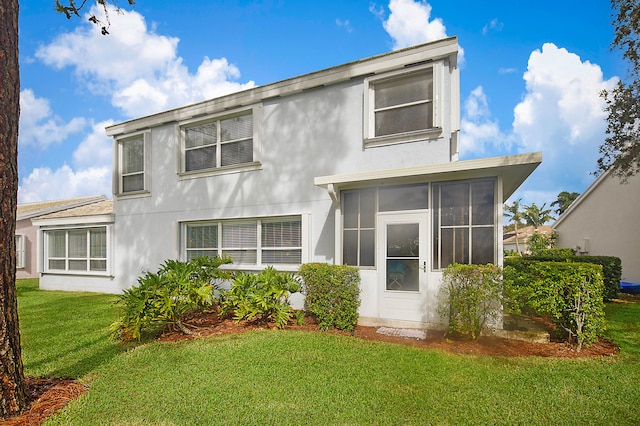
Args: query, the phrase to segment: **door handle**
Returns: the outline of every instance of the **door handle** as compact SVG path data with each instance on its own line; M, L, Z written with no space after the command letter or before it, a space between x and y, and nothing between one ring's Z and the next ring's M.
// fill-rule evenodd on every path
M426 261L424 261L423 264L424 265L419 267L423 272L427 272L427 268Z

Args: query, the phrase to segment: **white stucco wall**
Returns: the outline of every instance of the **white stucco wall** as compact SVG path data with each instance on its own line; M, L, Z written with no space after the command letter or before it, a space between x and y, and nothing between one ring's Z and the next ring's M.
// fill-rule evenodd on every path
M640 283L640 228L638 221L640 214L640 174L630 178L627 184L622 184L618 178L607 175L595 182L576 203L572 208L565 213L566 217L562 217L554 227L558 232L557 246L573 248L583 245L584 240L588 240L587 255L618 256L622 262L622 281Z
M176 127L174 123L151 128L150 161L150 195L134 198L120 197L115 204L115 232L116 244L114 266L116 286L122 290L131 286L143 271L155 270L164 260L181 256L179 222L212 219L245 218L281 215L306 214L310 221L308 260L333 263L335 246L335 211L327 191L314 185L314 178L318 176L406 167L450 161L448 120L439 139L363 149L363 80L353 80L266 101L257 106L258 112L254 114L254 124L259 130L261 170L197 177L182 178L178 176L179 154Z

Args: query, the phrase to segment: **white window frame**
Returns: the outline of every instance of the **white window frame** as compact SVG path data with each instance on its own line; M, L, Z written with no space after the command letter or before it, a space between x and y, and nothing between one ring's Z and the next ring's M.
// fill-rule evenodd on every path
M397 71L369 77L364 80L364 127L363 131L364 139L363 143L365 148L411 142L438 138L442 135L443 125L443 119L442 115L443 107L443 95L444 65L443 61L440 61L412 67ZM391 80L400 79L404 76L409 77L414 74L426 71L432 68L433 90L433 121L432 128L423 130L411 131L388 135L380 136L376 136L375 131L375 84Z
M300 265L308 262L309 244L309 214L294 214L292 215L284 215L250 218L222 219L192 221L180 222L181 246L181 258L186 261L188 258L188 251L192 250L195 251L200 250L215 251L218 256L222 256L226 250L256 250L256 263L235 263L225 266L226 269L243 270L261 270L268 266L274 266L276 269L284 271L297 271ZM263 247L262 242L262 222L272 222L280 220L294 219L299 217L301 225L301 246L291 247ZM222 242L223 223L247 223L256 225L256 246L231 247L225 247ZM186 233L188 225L208 225L217 227L217 238L216 247L208 247L188 249ZM300 250L301 254L301 263L292 264L278 263L263 263L262 258L262 250Z
M150 162L151 154L151 132L146 130L125 135L116 139L115 150L115 163L113 190L115 196L122 197L133 197L148 196L150 193L150 174L151 166ZM141 136L143 140L143 171L124 175L122 171L123 169L123 145L129 141L140 138ZM134 174L142 174L143 178L143 188L139 190L125 192L123 186L123 178Z
M439 271L444 269L449 265L443 265L442 258L442 229L463 230L468 230L467 241L468 246L467 251L468 260L467 264L473 264L474 259L473 252L474 230L479 229L492 229L494 242L493 247L493 264L498 264L498 228L499 224L497 203L498 195L498 179L494 177L480 178L453 181L443 181L435 182L431 185L432 209L432 240L431 244L432 252L432 270ZM436 201L436 189L437 185L444 186L448 184L469 184L468 224L460 225L442 225L441 204L440 200ZM472 191L473 183L481 183L484 182L490 182L494 184L493 224L473 224L473 193ZM434 243L437 239L438 243Z
M222 113L201 116L192 119L179 122L176 126L176 140L178 140L178 157L177 173L180 179L186 179L219 175L223 174L257 170L261 170L260 155L260 131L262 119L262 105L253 105L248 107L240 108ZM186 136L185 132L188 128L211 123L222 121L245 115L251 115L253 132L252 138L253 157L251 162L237 164L225 166L221 166L221 146L227 143L240 141L238 140L222 142L220 137L217 138L216 147L216 167L200 169L198 170L186 171ZM220 125L216 128L220 131Z
M26 235L20 234L15 234L16 254L16 269L24 269L26 266Z
M81 275L104 276L111 276L111 271L112 243L111 239L112 231L112 225L97 225L93 226L71 227L61 227L41 229L42 253L43 253L42 264L42 270L44 273L65 275ZM75 231L86 231L87 239L86 257L82 258L73 258L69 256L69 233ZM91 249L90 230L104 228L106 235L106 257L91 257ZM49 254L49 233L54 232L65 232L65 257L51 257ZM87 270L73 270L69 268L69 262L75 260L87 260ZM106 266L105 270L90 270L91 260L106 260ZM49 267L49 260L65 260L65 269L54 269Z

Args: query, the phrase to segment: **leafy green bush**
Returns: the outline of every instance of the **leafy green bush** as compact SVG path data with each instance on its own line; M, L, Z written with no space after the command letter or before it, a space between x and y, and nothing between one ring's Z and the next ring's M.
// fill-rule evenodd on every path
M527 239L527 247L530 254L534 256L540 255L543 251L554 247L555 243L557 239L557 233L553 232L550 234L542 234L536 231Z
M620 283L622 270L620 258L612 256L571 256L561 259L568 262L576 262L597 264L602 266L603 270L603 276L605 289L604 292L604 300L607 301L617 298L620 291ZM552 256L541 256L531 256L527 257L527 260L534 261L561 261L558 257Z
M569 248L553 248L539 249L538 255L542 257L547 257L567 259L575 257L575 253L573 249Z
M301 286L298 278L292 274L279 272L272 267L268 267L258 274L246 273L237 274L229 290L221 291L220 300L220 312L222 316L232 314L236 321L245 320L273 321L278 328L283 328L294 314L288 300L290 294L300 291Z
M509 302L509 307L516 311L520 311L548 317L556 324L557 328L565 332L569 340L579 351L583 345L587 345L595 341L604 330L604 315L602 266L583 263L553 262L539 262L527 260L510 259L505 262L504 275L505 294Z
M188 262L183 262L175 260L167 260L160 268L157 273L148 272L138 278L138 285L125 290L116 302L121 308L120 319L111 325L111 334L113 338L120 340L127 340L140 339L143 332L155 332L169 325L174 325L186 333L191 333L181 321L183 316L195 310L210 307L216 304L215 293L217 286L217 280L230 279L232 273L219 270L220 265L232 262L230 258L197 257Z
M497 321L501 312L502 288L502 271L499 266L487 265L452 264L443 270L443 287L437 310L442 317L447 317L449 322L449 333L464 335L476 340L482 331L488 328L491 323Z
M344 265L331 265L323 263L308 263L300 266L299 273L304 281L304 289L306 310L315 316L321 329L325 331L334 327L341 330L353 331L358 322L358 309L361 302L359 297L360 291L360 279L359 270L355 267Z

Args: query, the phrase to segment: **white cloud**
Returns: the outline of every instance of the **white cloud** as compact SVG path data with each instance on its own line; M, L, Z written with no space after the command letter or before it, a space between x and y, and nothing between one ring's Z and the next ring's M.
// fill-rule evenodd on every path
M104 122L97 123L92 126L92 132L85 137L73 153L73 167L66 164L55 170L48 167L35 168L27 177L21 179L22 183L19 187L18 197L20 203L35 202L47 200L71 198L94 195L111 195L112 145L112 139L106 136L105 127L113 123L112 119Z
M505 25L496 18L494 18L487 24L483 27L482 32L483 34L487 34L489 31L493 31L498 32L502 30L504 26Z
M390 11L388 19L383 22L383 27L392 38L394 42L393 50L395 50L418 44L445 38L447 37L445 26L441 18L436 18L430 21L432 8L431 5L423 1L403 0L390 0L388 7Z
M523 204L553 202L558 193L564 190L581 192L595 179L590 173L595 169L599 146L604 139L606 126L603 100L598 96L602 89L613 87L617 81L616 77L605 80L600 67L550 43L545 43L541 50L535 50L530 54L527 71L523 75L525 87L521 102L514 107L513 127L504 133L499 128L499 123L492 117L487 97L482 87L478 87L471 92L465 101L462 111L461 128L461 157L504 155L515 152L522 153L541 151L543 155L543 162L511 199L523 198Z
M72 155L74 166L78 168L105 167L111 168L113 152L112 143L113 145L113 139L107 136L104 128L115 123L113 120L108 120L97 123L92 126L92 131L78 146Z
M36 168L25 178L19 188L18 195L18 203L25 203L41 201L102 194L109 195L111 191L111 167L91 167L81 170L75 171L66 164L53 172L49 167Z
M80 80L94 93L112 97L112 103L130 117L135 117L149 114L256 86L254 82L239 83L240 71L233 65L228 63L226 58L214 59L204 58L195 74L191 74L177 53L179 38L158 35L153 29L148 27L143 16L136 12L123 10L119 12L112 11L109 16L111 24L109 36L103 36L95 25L85 23L73 32L60 35L53 42L38 49L35 56L48 65L58 69L73 67ZM101 11L94 6L90 12L101 16Z
M598 148L605 136L605 120L604 103L599 94L604 88L612 88L618 78L604 80L602 70L598 65L582 60L576 55L551 43L545 43L542 48L531 53L528 64L528 68L523 77L526 84L526 92L522 100L514 109L513 132L519 140L519 150L523 152L543 151L543 164L538 172L540 182L558 190L581 190L594 179L589 173L595 169ZM557 188L558 181L574 186L570 188Z
M86 125L86 120L83 118L74 118L68 122L64 122L61 118L52 113L49 100L45 98L37 98L32 89L26 89L21 91L20 96L20 103L19 144L23 146L30 145L36 145L42 148L47 148L49 145L62 142L70 135L82 131Z
M396 50L415 45L442 39L447 37L446 28L441 18L435 18L431 20L431 16L432 6L424 0L390 0L388 7L390 11L388 18L384 21L384 9L378 8L373 3L368 10L379 18L383 20L383 27L393 40L393 50ZM459 65L464 63L464 49L459 45L458 58Z
M353 31L353 29L349 20L347 19L345 20L338 18L336 20L336 25L345 29L348 33L352 33Z
M481 156L485 156L490 148L495 156L497 151L509 150L512 142L512 136L501 133L498 121L493 119L490 112L486 95L482 86L478 86L471 93L464 103L463 110L463 115L461 121L461 132L460 155L464 158L468 158Z

